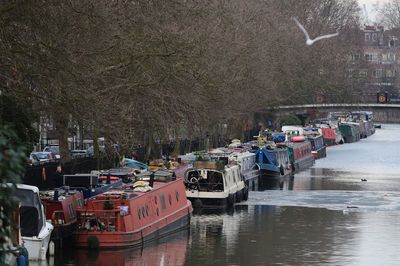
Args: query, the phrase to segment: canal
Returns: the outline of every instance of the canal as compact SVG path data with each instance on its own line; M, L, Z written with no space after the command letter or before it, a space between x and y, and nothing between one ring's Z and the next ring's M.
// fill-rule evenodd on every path
M400 265L400 125L383 125L374 135L357 143L328 147L327 158L318 160L313 168L298 174L291 180L285 180L284 185L271 190L252 191L247 202L235 206L234 210L221 213L198 213L193 215L189 229L140 249L132 249L116 251L89 252L85 250L69 250L65 248L56 258L51 260L49 264L62 265L228 265Z

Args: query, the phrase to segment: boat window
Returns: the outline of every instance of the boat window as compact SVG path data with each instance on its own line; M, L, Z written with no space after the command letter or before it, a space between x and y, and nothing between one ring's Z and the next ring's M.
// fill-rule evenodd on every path
M139 207L138 212L139 221L141 218L141 211Z
M157 207L156 211L158 217L159 215L159 209Z
M75 218L76 217L75 212L73 208L72 203L68 203L68 207L69 213L71 218Z
M146 205L146 215L148 216L149 215L148 212L149 208L147 204Z
M177 203L179 200L179 193L180 192L176 191L176 197Z
M21 232L22 236L30 237L34 236L38 236L41 226L40 228L39 219L39 214L36 208L35 207L27 206L21 206L20 209L20 222Z
M19 188L15 191L15 195L18 199L20 201L21 207L30 207L36 209L37 214L35 214L36 219L35 220L37 219L37 224L35 221L34 223L37 228L33 231L38 232L39 232L43 226L44 222L44 218L42 214L42 205L38 194L31 190L25 189L19 189ZM33 219L28 216L30 215L26 215L27 223L31 220ZM25 209L29 209L31 210L26 212L30 213L28 212L33 212L33 209L27 208Z
M157 204L157 196L154 197L155 204Z
M77 200L77 206L78 208L82 208L83 207L82 200L83 199L79 198Z
M160 200L162 209L163 211L166 207L165 198L164 199L164 194L161 194L160 196Z
M170 205L172 205L172 196L169 194L168 196Z
M145 208L143 207L141 209L143 219L145 216Z

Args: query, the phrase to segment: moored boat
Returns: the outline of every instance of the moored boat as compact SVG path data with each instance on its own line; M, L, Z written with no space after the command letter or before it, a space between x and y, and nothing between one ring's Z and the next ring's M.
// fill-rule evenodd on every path
M256 154L256 158L257 162L260 167L261 176L260 177L260 181L262 182L272 178L281 178L293 176L292 168L290 163L289 154L288 148L284 147L279 147L272 145L268 145L265 147L259 148L254 151Z
M360 140L360 133L359 126L357 123L347 122L341 122L339 125L340 132L342 133L343 137L345 143L351 143L356 142Z
M351 111L351 116L353 120L353 121L362 123L363 127L363 137L365 137L365 138L375 133L375 128L373 122L373 113L369 111L353 111L352 113Z
M140 246L147 242L160 238L178 230L188 226L192 209L191 203L187 199L185 195L185 188L181 179L160 181L155 179L151 176L150 182L142 181L138 181L130 185L125 185L124 188L115 189L105 192L87 200L83 207L77 210L78 220L78 230L74 233L77 247L94 248L116 248L132 246Z
M310 135L306 138L310 141L312 149L312 154L315 160L319 159L327 157L326 156L326 148L323 136L321 135Z
M73 232L76 228L77 217L76 213L76 209L83 207L83 192L75 190L71 190L68 188L62 187L54 190L45 191L41 191L40 194L41 199L45 208L46 219L51 222L54 227L54 229L51 235L51 239L56 241L71 237Z
M314 165L315 160L312 153L312 149L311 144L310 142L303 139L302 143L301 141L293 142L287 142L284 144L288 147L289 155L290 160L293 172L297 173L304 170L309 168Z
M39 190L37 187L23 184L17 184L17 189L14 194L20 203L19 215L20 213L20 223L22 239L29 255L29 260L45 260L47 252L51 234L53 230L53 225L46 221L44 210L39 194Z
M194 168L188 169L185 174L186 197L192 202L194 207L207 208L225 208L233 206L234 202L239 202L248 198L248 189L243 180L240 171L239 166L235 164L226 164L222 161L196 161L194 164Z

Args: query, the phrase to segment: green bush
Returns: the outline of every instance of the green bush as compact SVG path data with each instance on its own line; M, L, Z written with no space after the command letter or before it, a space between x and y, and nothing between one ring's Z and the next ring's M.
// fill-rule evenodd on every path
M290 125L302 125L302 121L296 116L294 115L290 115L282 117L281 122L281 126Z

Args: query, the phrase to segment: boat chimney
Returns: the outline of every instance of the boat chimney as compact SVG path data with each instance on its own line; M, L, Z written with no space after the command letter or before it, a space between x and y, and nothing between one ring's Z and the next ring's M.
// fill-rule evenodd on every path
M108 172L106 180L106 184L110 184L111 182L110 172L109 174Z
M153 187L154 183L154 179L155 177L154 172L151 172L150 176L149 185L151 187Z
M55 189L54 192L53 199L54 201L58 201L59 193L58 189Z

